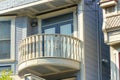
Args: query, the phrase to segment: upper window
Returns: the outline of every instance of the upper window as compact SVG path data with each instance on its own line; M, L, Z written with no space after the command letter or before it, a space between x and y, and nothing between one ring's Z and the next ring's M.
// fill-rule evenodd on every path
M5 62L3 63L7 62L7 64L10 60L10 62L14 62L15 60L15 16L8 16L4 17L0 17L0 62Z
M73 13L67 13L69 14L65 14L58 16L46 19L43 19L42 22L42 32L48 34L55 34L55 33L59 34L72 35L73 31Z
M0 21L0 59L10 59L10 47L11 43L10 45L11 39L11 21Z
M113 6L106 8L106 14L112 13L115 12L115 7Z

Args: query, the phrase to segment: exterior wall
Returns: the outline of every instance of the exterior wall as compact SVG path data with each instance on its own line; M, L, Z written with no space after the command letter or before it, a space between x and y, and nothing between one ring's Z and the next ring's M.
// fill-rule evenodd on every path
M110 80L120 80L119 77L120 76L119 73L119 54L120 44L119 46L120 40L120 30L119 32L120 25L118 25L119 23L120 5L119 6L120 0L118 0L118 1L115 6L107 6L103 8L103 14L104 18L102 19L104 19L103 26L104 38L104 42L109 45L110 45L110 74L111 72L110 76ZM106 4L110 2L105 2ZM103 4L102 2L101 5Z
M99 38L99 44L100 42L99 50L99 54L100 52L99 56L99 60L100 68L99 66L100 70L99 68L100 72L101 75L103 75L99 78L102 80L110 80L110 50L109 46L104 43L104 35L102 30L103 20L103 16L102 9L100 9L98 13L99 15L98 26L99 24L99 34L102 34L98 36ZM104 59L108 61L107 63L103 62Z
M98 16L96 14L95 9L96 11L95 6L95 5L90 4L86 4L86 1L88 0L85 0L84 11L84 44L85 48L84 49L85 53L84 51L85 55L85 72L86 80L98 80L98 72L99 74L98 69L98 50L97 52L98 46L96 45L99 45L97 41L98 41L97 37L98 35L98 31L97 33L98 29L97 24L96 20L97 22L97 18Z
M5 10L6 9L15 7L23 5L37 1L41 1L39 0L4 0L0 1L0 10Z
M16 48L16 60L17 60L15 64L16 64L16 68L14 69L16 69L16 73L17 73L18 61L18 57L19 47L21 40L25 39L27 37L27 33L28 21L28 17L16 17L15 23L16 31L16 46L15 44Z
M109 70L107 70L105 69L109 69L108 66L104 66L104 69L103 68L101 61L102 58L104 58L108 59L109 57L109 55L105 53L109 53L108 49L109 49L103 42L103 36L101 32L101 25L98 22L99 17L97 11L98 7L96 7L96 2L92 2L92 4L86 3L88 1L86 0L85 1L80 3L78 7L79 7L78 12L78 30L80 34L78 34L79 37L83 43L82 50L84 54L82 55L83 57L81 65L82 66L79 74L76 75L80 75L82 76L78 76L78 80L82 79L80 80L109 80ZM34 34L30 32L35 31L35 33L38 29L37 27L33 28L32 29L30 25L31 19L27 17L17 17L15 21L16 31L16 60L18 60L18 48L20 43L22 39L24 39L32 34ZM17 74L17 67L18 61L16 61L15 64L16 68L15 69ZM106 70L105 72L100 72L100 70ZM32 1L38 1L36 0L29 0ZM10 0L5 0L8 1ZM17 4L16 6L18 6ZM98 32L99 30L100 32ZM108 75L105 75L106 74Z
M110 63L109 57L110 59L109 52L109 47L104 44L104 41L102 31L102 18L100 17L102 17L101 13L102 15L101 11L96 3L97 3L97 1L95 2L90 2L92 3L91 5L89 1L88 1L89 3L87 3L87 0L85 0L84 11L84 43L85 49L84 47L85 59L85 68L86 76L86 80L109 80L110 78L110 65L109 61ZM104 59L108 60L108 63L103 64L102 59Z
M110 48L110 54L111 58L110 56L111 62L111 80L119 80L120 79L119 76L119 70L120 72L119 65L119 59L120 45L118 44L114 45L111 45Z

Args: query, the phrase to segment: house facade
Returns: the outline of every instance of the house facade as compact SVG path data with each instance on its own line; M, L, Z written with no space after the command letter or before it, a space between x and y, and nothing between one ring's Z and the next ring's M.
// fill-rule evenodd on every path
M119 46L120 40L120 0L101 0L100 3L101 8L103 8L103 14L104 12L103 16L104 15L103 25L104 41L107 45L110 45L110 59L111 63L110 61L111 67L110 65L111 69L111 80L120 80L120 44Z
M16 80L20 79L21 80L109 80L110 75L109 68L109 47L106 46L103 42L103 37L102 33L101 28L102 19L100 18L102 15L101 11L96 3L97 3L97 1L91 0L81 0L83 1L77 0L1 0L0 3L0 69L1 71L5 69L12 70L13 72L13 79ZM108 62L105 61L107 60Z

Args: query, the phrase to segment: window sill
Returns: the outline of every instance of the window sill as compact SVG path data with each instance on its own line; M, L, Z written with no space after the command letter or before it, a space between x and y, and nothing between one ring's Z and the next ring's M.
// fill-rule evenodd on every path
M101 8L105 8L117 5L117 2L114 0L110 0L112 1L105 2L101 2L100 5Z
M15 62L15 60L11 59L2 59L4 60L0 60L0 63L5 63L8 62L6 63L11 62Z

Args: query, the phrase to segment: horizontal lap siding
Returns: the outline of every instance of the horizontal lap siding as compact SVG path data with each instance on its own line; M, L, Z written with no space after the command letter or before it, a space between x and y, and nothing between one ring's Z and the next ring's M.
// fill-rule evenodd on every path
M84 50L85 56L85 68L86 76L86 80L98 80L98 59L97 44L97 39L98 41L97 37L98 33L97 35L97 29L98 31L97 26L97 18L95 10L95 5L89 4L91 5L85 4L84 7L84 38L85 50L84 48L85 52ZM88 0L84 0L86 1Z
M16 63L16 68L15 67L16 71L17 73L17 69L16 69L18 66L17 67L18 59L18 55L19 47L21 40L27 37L27 29L28 23L27 25L28 21L27 23L28 18L26 17L17 17L15 21L16 33L16 58L17 62Z
M102 12L99 8L99 7L94 5L96 5L96 2L92 4L85 4L84 11L84 34L85 50L85 60L86 76L86 80L109 80L110 78L110 59L109 50L109 46L105 45L104 40L103 32L102 31ZM102 63L102 59L107 59L108 61L108 63L104 64ZM99 71L100 68L100 73ZM88 0L84 0L86 1ZM99 66L98 64L99 62Z

